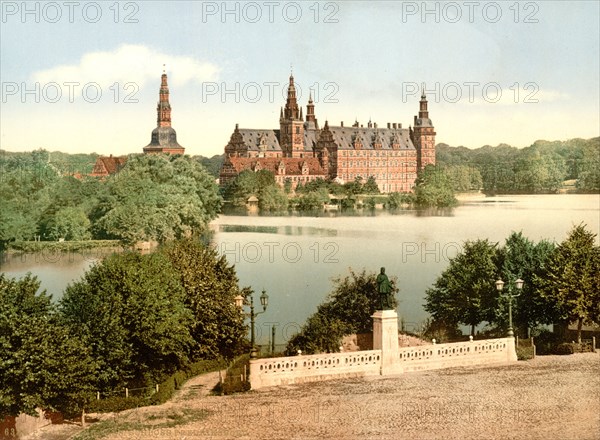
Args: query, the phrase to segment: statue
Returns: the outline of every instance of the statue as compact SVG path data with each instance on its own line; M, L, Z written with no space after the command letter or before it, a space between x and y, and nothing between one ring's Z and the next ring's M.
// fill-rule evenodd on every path
M392 309L391 298L392 286L385 272L385 268L381 267L380 273L377 277L376 282L377 280L379 294L380 298L380 302L381 310Z

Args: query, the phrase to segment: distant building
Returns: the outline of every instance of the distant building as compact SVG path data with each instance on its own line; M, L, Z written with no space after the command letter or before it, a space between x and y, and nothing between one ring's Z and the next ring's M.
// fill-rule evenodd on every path
M167 80L167 75L163 72L161 79L161 86L159 92L159 100L157 106L157 127L151 132L151 142L142 149L145 154L167 153L168 154L179 154L183 155L185 151L184 147L178 144L176 132L171 125L171 107L169 101L169 90Z
M346 128L342 122L339 127L329 126L327 120L321 130L316 117L314 103L310 94L305 120L297 103L294 76L290 76L286 104L280 111L279 129L240 129L237 123L225 150L225 159L220 172L220 184L225 185L243 171L267 169L273 172L278 183L282 184L289 178L294 187L300 182L304 183L319 178L329 179L344 182L352 181L359 177L364 181L373 176L381 192L408 192L412 190L418 170L429 164L435 164L435 131L428 112L428 103L424 92L421 97L419 112L414 118L414 127L402 128L402 124L388 123L385 129L370 121L365 128L357 122Z
M89 176L96 177L106 177L112 174L114 174L121 170L125 164L127 160L127 156L121 156L115 157L112 155L108 156L101 156L97 158L91 174Z

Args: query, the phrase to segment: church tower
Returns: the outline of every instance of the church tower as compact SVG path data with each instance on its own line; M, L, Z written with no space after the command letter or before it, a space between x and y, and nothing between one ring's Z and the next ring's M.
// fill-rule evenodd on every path
M293 75L290 74L287 98L285 107L280 114L280 144L284 157L290 157L301 158L304 154L304 125L299 107L297 101Z
M157 106L157 127L152 131L150 144L143 148L145 154L161 153L172 154L184 154L185 150L182 146L177 143L176 131L171 127L171 108L169 100L169 90L167 76L164 70L161 79L161 86L159 92L159 100Z
M410 130L410 136L417 151L417 170L421 170L426 166L430 164L435 165L435 136L436 134L431 119L429 120L428 103L423 89L421 97L418 117L414 115L414 128Z

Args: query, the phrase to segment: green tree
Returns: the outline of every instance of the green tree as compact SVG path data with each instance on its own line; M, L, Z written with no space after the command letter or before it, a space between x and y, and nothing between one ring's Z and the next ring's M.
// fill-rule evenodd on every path
M229 266L224 256L218 257L214 248L206 247L195 241L187 239L170 243L162 248L160 252L165 255L179 275L180 284L183 288L186 307L192 311L193 319L190 332L194 340L194 346L192 350L194 360L201 358L213 358L220 355L229 358L241 352L246 331L243 315L235 305L234 298L240 294L236 272L233 266Z
M456 205L457 203L451 183L445 173L433 165L429 165L419 172L416 182L415 191L416 202L417 206L425 208L430 207L451 207Z
M199 163L185 156L143 155L130 157L124 169L108 179L108 194L101 200L92 216L96 221L93 229L98 238L118 238L128 245L140 240L153 240L160 243L201 233L206 230L208 222L216 217L221 208L221 200L214 180Z
M272 197L275 193L275 188L279 189L273 173L267 170L251 171L253 170L244 170L229 184L225 191L225 197L233 202L234 206L244 207L247 201L250 196L255 196L260 200L264 191L268 191L267 198L270 198L269 203L273 201Z
M96 365L88 346L59 322L50 298L44 291L38 294L40 282L29 274L19 280L7 278L4 274L0 274L0 418L9 415L16 416L21 413L34 414L37 408L49 409L60 411L67 416L82 414L82 422L85 407L93 397L96 380Z
M498 303L498 296L495 284L498 274L496 265L497 255L496 245L485 240L465 241L462 252L450 260L450 264L436 281L433 287L426 291L426 302L424 306L425 310L430 313L435 321L441 322L450 328L460 323L471 327L471 334L474 335L475 327L483 321L494 322Z
M43 149L27 153L8 153L3 151L0 157L0 216L0 249L13 241L33 239L37 232L38 223L42 213L51 201L51 190L59 178L57 171L48 161L48 152Z
M539 275L554 247L553 243L543 240L536 244L527 238L521 233L512 232L498 252L498 263L502 279L511 284L519 277L525 281L522 290L513 305L513 315L517 334L527 337L529 336L529 329L533 328L540 324L552 324L552 304L545 298L541 296L534 282L535 276ZM498 310L498 314L495 321L502 327L507 328L508 324L507 319L508 314L506 301L501 301L501 306Z
M577 186L581 192L600 193L600 138L594 138L587 141L581 150L580 171Z
M56 240L63 238L68 241L75 240L87 240L91 238L90 229L91 223L82 208L77 208L67 207L59 210L43 225L43 233L45 237L51 240Z
M60 303L60 309L64 320L71 328L75 329L90 346L94 357L98 362L98 383L100 391L111 390L131 384L145 385L160 380L188 362L193 340L190 334L192 314L185 306L185 294L178 275L166 257L157 253L146 255L130 252L110 256L91 268L80 281L68 286Z
M380 193L379 188L374 177L373 176L369 176L366 183L364 184L362 188L362 192L365 194L378 194Z
M300 197L296 201L296 208L300 211L315 211L322 210L325 203L329 203L329 195L326 187L322 187L317 190L307 192Z
M287 210L288 204L288 198L285 192L280 189L277 185L271 185L264 188L260 193L259 202L259 207L261 211L268 212L282 212Z
M596 235L586 229L586 225L580 224L572 229L565 240L552 252L541 275L536 277L536 282L543 297L555 304L555 319L568 323L576 321L578 325L578 341L581 342L581 330L583 323L587 320L600 324L598 317L598 305L600 298L600 247L595 244Z
M358 273L350 269L350 275L334 279L334 288L323 303L318 306L316 313L311 316L298 334L293 337L288 341L287 352L293 354L299 349L307 353L315 353L323 351L337 352L343 335L354 333L372 332L372 315L380 306L378 285L376 280L377 274L364 270ZM396 277L389 277L394 295L398 292ZM398 305L395 297L391 300L393 309Z

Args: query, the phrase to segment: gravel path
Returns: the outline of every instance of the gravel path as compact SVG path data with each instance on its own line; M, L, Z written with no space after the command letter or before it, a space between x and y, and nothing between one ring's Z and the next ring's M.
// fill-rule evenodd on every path
M178 427L118 433L106 438L112 440L145 440L298 439L307 440L326 439L339 440L354 439L469 440L498 439L551 440L600 439L600 352L567 356L543 356L531 361L498 367L468 367L406 374L398 377L340 380L265 389L255 392L223 397L191 394L194 384L166 405L169 409L206 410L210 413L206 419ZM155 415L158 408L139 408L136 417L143 419L145 410ZM195 383L203 388L208 384Z
M566 356L541 356L532 361L497 367L468 367L406 374L402 376L384 378L350 379L263 389L257 392L221 397L208 395L218 380L218 372L199 376L188 381L171 401L159 407L145 407L112 416L122 420L135 420L146 424L148 429L115 433L106 438L112 440L154 440L291 439L306 440L327 439L336 440L369 439L420 440L439 439L448 440L493 439L600 440L600 353ZM153 424L166 420L176 411L203 411L210 413L205 419L171 428L152 428ZM65 440L81 428L71 425L55 425L43 429L30 436L28 440Z

